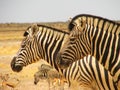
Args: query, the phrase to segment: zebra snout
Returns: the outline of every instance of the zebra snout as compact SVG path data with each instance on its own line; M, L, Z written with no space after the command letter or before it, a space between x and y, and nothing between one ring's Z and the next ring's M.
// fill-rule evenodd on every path
M12 70L16 72L20 72L22 70L23 66L19 64L20 65L16 65L16 58L15 56L11 62L11 66Z
M62 60L60 64L60 68L62 69L66 69L67 68L72 64L71 61L66 60Z
M62 59L60 54L58 52L56 59L56 63L60 68L61 64Z
M64 69L68 68L71 64L71 61L70 60L66 60L65 57L64 59L60 53L57 54L56 63L59 67L59 68Z

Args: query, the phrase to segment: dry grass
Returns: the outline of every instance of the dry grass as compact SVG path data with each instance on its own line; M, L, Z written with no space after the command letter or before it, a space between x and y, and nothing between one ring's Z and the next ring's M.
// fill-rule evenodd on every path
M28 26L32 25L32 23L17 23L19 24L15 23L10 23L8 24L0 24L0 41L9 40L21 40L23 38L23 34L25 30L26 30ZM67 28L68 22L53 22L51 23L36 23L38 24L45 25L59 29L63 30L67 30Z

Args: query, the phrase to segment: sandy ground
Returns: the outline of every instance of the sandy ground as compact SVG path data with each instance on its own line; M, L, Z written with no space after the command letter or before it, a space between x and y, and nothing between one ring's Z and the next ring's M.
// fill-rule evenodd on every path
M55 88L51 86L49 89L49 85L47 81L46 80L42 80L36 85L34 85L34 73L38 70L38 66L40 66L40 64L45 63L43 60L40 62L39 62L29 65L26 67L19 73L14 72L11 70L10 63L14 55L15 55L18 50L18 49L20 46L21 41L0 41L0 90L28 90L26 89L33 90L50 90L48 89L53 90L61 90L61 87L63 86L56 86ZM64 86L64 90L68 90L68 88L67 84L65 85ZM7 79L3 81L3 80L5 76L9 76L8 77ZM9 86L11 85L15 87L13 87ZM8 83L8 85L5 84Z

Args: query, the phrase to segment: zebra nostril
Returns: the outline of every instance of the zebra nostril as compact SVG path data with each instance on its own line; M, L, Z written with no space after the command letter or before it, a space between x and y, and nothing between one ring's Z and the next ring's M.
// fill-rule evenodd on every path
M23 66L19 65L14 65L16 64L12 65L12 70L16 72L20 72L23 68Z
M13 60L11 62L11 67L14 72L15 63L16 59L16 58L17 57L13 57Z
M56 59L56 64L60 65L60 64L62 60L60 53L58 53Z
M16 72L20 72L22 70L23 66L19 65L17 65L16 67L15 65L14 71Z

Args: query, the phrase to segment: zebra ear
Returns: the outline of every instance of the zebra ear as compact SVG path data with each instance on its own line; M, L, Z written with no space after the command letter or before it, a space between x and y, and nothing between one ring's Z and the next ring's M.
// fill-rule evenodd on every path
M38 24L33 24L31 28L32 30L32 35L35 35L36 32L38 32L39 28L37 25Z
M86 21L84 20L80 20L80 24L81 25L77 26L77 29L81 32L83 32L85 29L86 25Z

